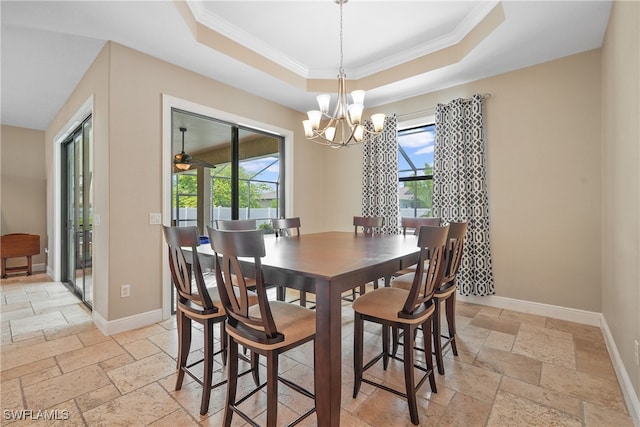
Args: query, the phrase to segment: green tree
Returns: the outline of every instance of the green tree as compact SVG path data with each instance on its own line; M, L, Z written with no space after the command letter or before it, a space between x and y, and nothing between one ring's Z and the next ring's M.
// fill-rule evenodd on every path
M411 192L414 196L415 208L432 208L433 186L432 179L426 180L403 182L403 187L411 188ZM424 173L431 175L433 171L432 167L429 163L425 163Z
M267 184L252 182L250 186L248 180L253 176L242 168L239 168L239 176L240 180L239 187L239 199L240 208L249 207L255 208L260 207L260 201L263 193L271 191L271 189ZM213 194L213 202L214 206L231 206L231 168L227 166L215 171Z
M172 190L173 194L173 200L176 200L177 194L180 194L179 205L178 207L184 208L189 207L197 207L197 176L194 174L189 174L182 173L173 175L174 183Z

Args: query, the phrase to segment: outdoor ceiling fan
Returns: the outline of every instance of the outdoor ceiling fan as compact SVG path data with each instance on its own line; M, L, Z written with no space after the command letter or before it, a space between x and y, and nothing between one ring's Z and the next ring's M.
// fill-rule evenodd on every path
M190 154L187 154L184 150L184 137L187 130L185 127L180 127L179 129L182 134L182 147L181 152L175 155L173 159L173 163L175 166L177 168L184 171L191 169L192 166L198 166L211 168L215 168L215 166L211 164L204 161L193 158Z

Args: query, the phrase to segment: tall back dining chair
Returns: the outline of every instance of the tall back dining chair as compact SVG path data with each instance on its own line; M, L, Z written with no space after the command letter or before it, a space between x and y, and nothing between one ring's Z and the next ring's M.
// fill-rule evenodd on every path
M401 217L401 226L403 235L407 235L407 230L413 230L413 235L418 235L419 229L422 225L433 226L439 226L441 223L441 218L437 217Z
M441 282L445 260L445 246L448 227L434 227L424 226L419 229L418 244L420 248L419 260L412 285L408 290L391 287L379 288L359 297L352 305L355 314L354 321L354 387L353 398L357 397L362 382L390 391L407 399L412 424L418 425L419 421L416 392L428 377L432 392L437 392L433 367L431 348L431 329L432 317L435 310L433 296L436 288ZM401 392L367 378L362 374L383 359L383 370L387 369L390 358L404 362L405 391ZM382 325L382 352L363 366L364 320ZM402 330L405 340L403 358L398 358L389 351L389 339L391 327ZM415 344L415 332L418 327L422 327L424 335L424 344L425 366L416 363L414 350ZM424 375L416 384L414 372L414 368L423 371Z
M261 258L265 256L264 236L261 230L243 231L226 231L209 229L211 245L215 252L215 266L217 283L220 288L220 296L228 317L226 326L229 353L227 393L223 425L230 426L233 414L237 413L246 421L253 422L241 405L247 398L266 386L267 412L267 427L276 427L277 420L278 381L308 397L314 401L313 407L300 416L292 425L304 419L315 411L315 394L278 375L278 355L309 341L315 342L315 312L304 307L279 301L268 301L263 276ZM257 354L265 356L267 368L267 381L240 399L236 399L238 372L238 345L242 345ZM252 260L252 274L255 278L258 304L253 306L248 305L248 289L239 258ZM237 286L230 280L233 276L238 277Z
M380 233L381 229L384 224L384 217L368 217L354 216L353 219L354 231L357 236L359 230L366 235L376 234Z
M222 362L226 365L226 333L224 327L225 311L219 296L217 288L206 288L196 249L199 244L199 239L197 227L173 227L163 226L164 235L169 251L169 263L172 279L175 287L177 298L178 368L175 390L181 390L185 372L203 386L200 410L200 414L205 415L208 410L211 389L223 385L225 381L212 385L213 361L216 354L223 353ZM192 320L203 325L204 339L204 359L187 364L192 338ZM214 352L214 323L220 323L220 336L221 350ZM204 374L201 378L193 372L190 368L199 363L204 363ZM182 250L183 246L190 249L194 256L189 265ZM192 285L192 276L195 280L195 290Z
M301 221L299 217L292 217L290 218L285 218L271 219L272 226L275 231L276 238L285 237L295 237L300 236ZM288 302L294 302L299 301L299 305L306 307L307 305L307 294L305 290L299 290L299 299L294 299ZM285 301L286 291L286 286L277 286L277 292L278 294L277 299L281 301Z
M222 230L253 230L257 229L257 223L255 219L235 220L231 220L215 219L215 228Z
M455 321L455 309L457 289L457 276L461 261L464 248L464 240L468 226L467 222L450 222L447 240L446 255L446 265L441 283L436 289L434 294L435 306L433 338L438 371L441 375L445 373L444 367L443 354L445 348L450 345L454 356L458 355L455 337L456 332ZM445 311L448 328L448 335L442 335L441 328L441 302L445 302Z
M299 217L292 217L290 218L285 218L271 219L272 227L274 228L276 236L277 237L299 236L300 234L301 221Z

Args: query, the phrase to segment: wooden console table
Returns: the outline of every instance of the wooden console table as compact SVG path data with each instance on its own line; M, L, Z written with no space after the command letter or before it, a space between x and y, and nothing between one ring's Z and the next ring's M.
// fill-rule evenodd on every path
M0 236L1 277L6 278L8 273L24 272L28 275L32 275L32 256L40 254L40 236L23 233L14 233ZM27 257L27 264L21 266L7 267L7 258Z

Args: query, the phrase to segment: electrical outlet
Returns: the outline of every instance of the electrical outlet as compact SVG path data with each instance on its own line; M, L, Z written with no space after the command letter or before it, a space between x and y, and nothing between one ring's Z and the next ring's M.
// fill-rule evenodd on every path
M123 284L122 286L121 284L121 289L120 294L121 298L129 297L130 295L130 284Z
M640 344L638 340L634 340L634 350L635 360L636 366L640 367Z
M149 216L149 224L156 225L160 224L162 223L161 214L159 213L150 213Z

